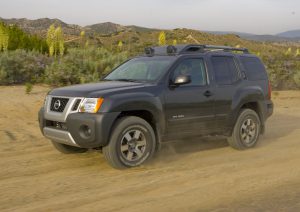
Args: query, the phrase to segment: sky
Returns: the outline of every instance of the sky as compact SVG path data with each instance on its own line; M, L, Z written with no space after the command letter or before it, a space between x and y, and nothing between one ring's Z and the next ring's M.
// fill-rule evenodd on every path
M300 29L300 0L50 0L0 0L0 17L5 18L23 18L34 19L47 17L50 18L57 18L69 24L77 24L83 26L97 23L108 22L112 22L124 25L136 25L161 29L190 28L199 30L220 31L232 31L245 32L257 34L274 34L289 30Z

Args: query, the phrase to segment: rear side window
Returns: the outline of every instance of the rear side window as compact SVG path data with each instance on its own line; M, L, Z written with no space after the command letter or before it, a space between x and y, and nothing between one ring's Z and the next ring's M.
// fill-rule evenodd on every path
M215 79L217 84L222 85L229 85L233 83L238 80L238 73L236 65L234 60L233 57L223 56L213 56L212 59L212 63L215 75Z
M243 66L245 70L247 77L250 80L260 80L267 79L267 74L264 66L260 60L258 58L254 57L243 57L241 56L240 58Z

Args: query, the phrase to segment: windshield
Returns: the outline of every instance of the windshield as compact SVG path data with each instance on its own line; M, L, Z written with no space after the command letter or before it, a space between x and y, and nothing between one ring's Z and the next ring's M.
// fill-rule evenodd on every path
M174 57L163 56L161 57L145 57L135 58L130 60L118 67L105 77L105 80L122 81L127 81L148 82L155 81L159 79L167 70L169 66L176 58Z

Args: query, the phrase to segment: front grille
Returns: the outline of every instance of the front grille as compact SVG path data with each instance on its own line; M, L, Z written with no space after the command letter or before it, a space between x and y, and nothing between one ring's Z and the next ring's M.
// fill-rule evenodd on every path
M77 111L78 108L81 101L81 99L77 99L74 104L72 108L72 111Z
M59 112L63 112L69 100L68 98L61 98L53 97L51 101L50 110L52 111Z

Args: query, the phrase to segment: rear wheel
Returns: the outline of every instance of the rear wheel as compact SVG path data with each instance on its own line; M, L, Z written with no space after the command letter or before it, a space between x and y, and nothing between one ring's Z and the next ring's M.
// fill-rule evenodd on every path
M88 149L76 147L63 144L57 142L52 140L53 141L51 141L54 147L60 152L65 154L82 153L86 152Z
M254 147L257 143L258 142L261 128L261 123L259 118L256 112L250 109L243 109L240 113L232 133L231 137L228 138L228 142L233 148L238 149L240 150Z
M134 167L139 165L151 158L154 153L155 149L155 135L153 130L150 124L143 119L133 116L128 116L130 117L125 117L118 120L114 128L108 145L103 148L103 153L105 158L111 166L115 168L120 169L128 167Z

